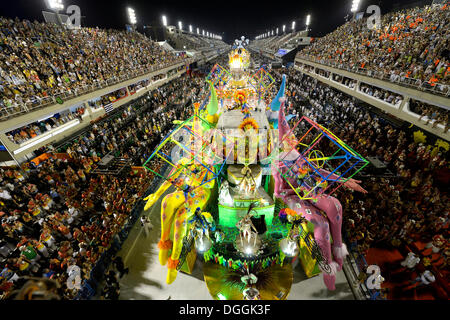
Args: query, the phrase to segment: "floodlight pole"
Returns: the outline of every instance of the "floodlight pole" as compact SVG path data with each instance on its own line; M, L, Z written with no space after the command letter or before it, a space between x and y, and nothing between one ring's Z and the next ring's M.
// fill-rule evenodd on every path
M54 12L57 18L58 24L61 26L63 26L63 23L61 18L59 14L60 10L64 8L65 7L61 4L63 3L58 3L62 6L57 6L57 5L47 0L46 0L47 6L52 12Z
M62 27L63 23L61 17L59 13L59 10L55 9L54 11L57 17L58 22Z

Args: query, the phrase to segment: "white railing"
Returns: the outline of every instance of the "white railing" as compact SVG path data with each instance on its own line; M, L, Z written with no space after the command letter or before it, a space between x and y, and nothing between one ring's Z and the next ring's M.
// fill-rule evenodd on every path
M95 80L94 84L78 87L74 89L61 88L60 91L50 96L43 98L35 97L36 101L28 101L24 103L14 103L10 106L0 107L0 122L28 112L43 108L57 103L57 97L65 101L72 99L76 97L96 91L137 77L173 66L182 63L191 63L195 61L192 59L185 59L183 60L167 63L162 63L148 67L149 68L139 69L134 72L130 72L120 76L115 76L107 80L99 81Z
M306 55L300 55L300 54L296 57L301 59L346 71L390 82L395 83L418 90L440 95L445 96L450 96L450 86L438 83L432 86L426 81L421 82L421 80L398 76L394 77L384 72L379 72L365 69L358 67L349 67L330 59L319 59Z

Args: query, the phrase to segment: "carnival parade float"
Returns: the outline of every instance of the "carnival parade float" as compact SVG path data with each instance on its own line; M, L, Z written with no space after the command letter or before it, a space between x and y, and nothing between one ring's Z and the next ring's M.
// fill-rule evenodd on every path
M211 95L202 103L195 103L195 114L181 123L166 137L143 166L165 179L159 190L147 198L146 211L162 197L161 214L161 239L158 245L160 263L168 268L166 283L175 282L178 272L192 273L197 258L202 260L205 281L213 298L223 300L285 300L288 296L293 282L293 266L299 263L309 278L323 273L324 283L329 290L335 290L335 274L341 270L347 251L341 235L342 207L339 201L332 196L339 187L365 192L352 177L369 163L326 128L305 117L288 121L285 89L287 80L285 75L278 93L271 103L267 99L276 82L265 68L250 72L250 53L245 48L246 40L237 41L229 57L229 69L216 64L206 79L210 87ZM152 164L155 159L161 159L169 165L169 170L162 174L153 170Z

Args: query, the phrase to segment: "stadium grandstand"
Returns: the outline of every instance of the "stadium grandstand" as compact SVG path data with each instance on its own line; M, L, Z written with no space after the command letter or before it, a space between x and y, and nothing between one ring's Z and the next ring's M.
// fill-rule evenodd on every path
M241 9L248 21L205 5L196 24L212 24L223 33L183 23L162 14L167 7L135 0L143 10L123 7L127 20L104 17L95 25L76 12L90 8L82 0L64 4L61 0L43 1L34 16L20 2L0 15L0 300L450 300L449 239L450 129L450 2L441 0L416 2L347 0L346 17L320 21L315 12L337 15L343 10L322 9L320 0L296 5L305 17L268 29L256 11ZM268 152L265 160L259 151L251 163L251 139L246 134L256 131L258 147ZM173 6L172 13L189 14L191 7ZM243 144L244 162L236 164L240 157L239 148ZM232 153L223 154L232 139Z

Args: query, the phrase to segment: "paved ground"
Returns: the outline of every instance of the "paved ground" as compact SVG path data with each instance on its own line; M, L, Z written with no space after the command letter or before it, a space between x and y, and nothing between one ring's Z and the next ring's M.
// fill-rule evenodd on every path
M157 243L160 235L160 201L144 214L149 216L154 226L152 231L147 236L138 221L133 229L119 254L123 257L126 265L130 270L129 274L124 276L120 282L121 290L120 300L212 300L203 278L202 263L198 259L193 275L188 275L180 273L174 283L170 286L165 283L167 268L159 264ZM301 265L297 265L294 270L294 281L288 300L354 300L353 295L343 272L338 273L336 283L336 291L332 292L328 291L323 283L321 275L308 279L302 269Z

